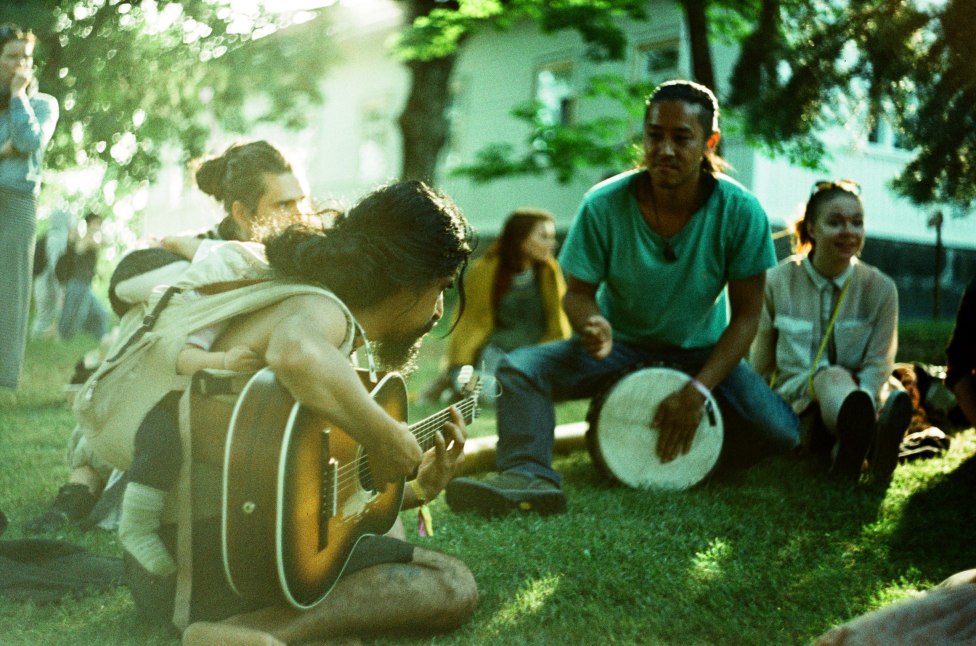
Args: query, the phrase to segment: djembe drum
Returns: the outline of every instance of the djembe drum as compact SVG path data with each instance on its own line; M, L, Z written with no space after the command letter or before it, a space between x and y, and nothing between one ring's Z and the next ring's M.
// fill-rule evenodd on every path
M630 487L642 489L681 490L697 484L711 472L717 462L723 442L723 427L721 415L714 398L710 395L705 400L705 410L689 451L667 463L662 463L656 453L658 431L650 425L659 404L669 395L687 385L690 375L669 367L647 367L632 372L614 384L603 397L594 398L587 416L590 424L586 439L588 448L594 463L605 475Z

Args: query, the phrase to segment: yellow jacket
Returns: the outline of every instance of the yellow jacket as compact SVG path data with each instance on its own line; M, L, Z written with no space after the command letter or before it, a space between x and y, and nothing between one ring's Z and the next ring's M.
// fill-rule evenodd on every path
M492 291L500 259L495 251L490 250L483 256L473 261L466 273L464 286L466 301L463 315L451 334L446 359L448 366L459 366L473 363L495 329L495 316L492 310ZM546 312L546 330L539 343L568 338L571 331L570 325L561 305L561 300L566 291L566 284L561 270L556 260L551 257L542 267L538 274L541 296Z

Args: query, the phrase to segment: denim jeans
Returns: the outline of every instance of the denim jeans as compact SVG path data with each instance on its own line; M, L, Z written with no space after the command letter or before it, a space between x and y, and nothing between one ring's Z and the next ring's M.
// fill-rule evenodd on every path
M593 397L608 388L631 369L642 364L664 364L694 374L703 366L713 349L646 348L615 340L611 354L603 360L597 360L587 353L577 338L522 348L509 353L495 371L501 392L497 404L497 427L498 437L496 467L499 471L513 471L545 478L557 484L561 482L560 476L552 467L556 402ZM800 428L798 418L789 405L771 389L746 362L740 361L713 392L723 414L724 437L721 461L750 461L769 453L792 451L799 446Z
M71 339L83 330L93 335L96 339L100 339L108 333L108 314L104 307L91 290L90 283L79 279L72 278L67 281L65 288L65 296L59 326L59 336L64 339Z

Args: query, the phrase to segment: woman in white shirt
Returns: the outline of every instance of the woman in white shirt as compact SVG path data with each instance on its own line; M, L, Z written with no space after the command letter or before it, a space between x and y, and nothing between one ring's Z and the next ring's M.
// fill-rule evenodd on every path
M893 279L858 258L865 241L864 214L858 183L848 180L816 182L802 217L794 224L794 254L767 273L764 308L751 353L752 366L802 415L818 411L824 427L835 439L831 470L841 477L857 480L867 457L875 481L887 481L896 467L900 442L912 416L912 402L905 391L889 389L888 383L897 349L898 295Z

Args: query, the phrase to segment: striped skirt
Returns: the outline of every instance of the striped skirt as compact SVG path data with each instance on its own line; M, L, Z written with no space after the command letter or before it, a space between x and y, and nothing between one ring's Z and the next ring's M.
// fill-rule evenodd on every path
M36 228L36 201L34 196L0 187L0 387L16 388L20 377L26 341L30 301L33 258Z

